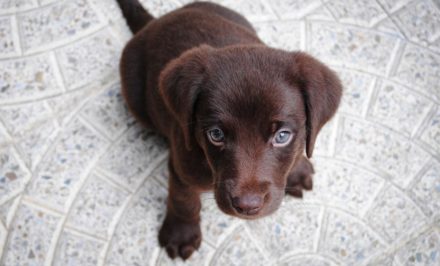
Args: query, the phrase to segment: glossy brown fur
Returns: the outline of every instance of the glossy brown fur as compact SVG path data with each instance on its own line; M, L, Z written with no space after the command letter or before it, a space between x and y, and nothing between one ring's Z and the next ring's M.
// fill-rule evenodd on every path
M200 193L213 189L217 204L225 213L247 219L251 219L270 214L277 209L285 192L301 198L303 189L312 189L313 166L303 155L305 149L308 158L312 156L315 140L320 129L334 114L339 104L342 88L336 75L322 63L304 53L283 51L267 47L257 36L254 29L246 19L233 11L212 3L193 3L155 20L133 0L120 0L120 5L131 28L136 34L124 49L120 65L123 93L130 110L143 124L165 136L170 144L170 175L167 214L159 234L159 242L167 251L170 257L188 258L199 246L201 241L200 222ZM294 133L294 139L285 147L274 147L272 141L275 131L286 126ZM226 140L222 147L212 145L207 138L206 130L218 125L225 132ZM264 200L256 213L237 208L236 199L254 199ZM138 20L132 18L139 18L147 25L140 29ZM253 204L252 200L242 201L240 206L247 207L246 203ZM134 9L136 14L130 19Z

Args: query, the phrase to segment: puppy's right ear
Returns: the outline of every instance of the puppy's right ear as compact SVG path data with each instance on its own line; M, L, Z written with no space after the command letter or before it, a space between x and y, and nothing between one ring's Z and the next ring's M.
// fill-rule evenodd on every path
M181 128L184 138L186 147L189 151L191 148L191 138L194 121L194 105L200 92L202 83L204 79L209 51L213 49L211 46L203 45L192 49L184 53L179 57L169 62L159 76L159 92L166 106L170 112L178 122Z

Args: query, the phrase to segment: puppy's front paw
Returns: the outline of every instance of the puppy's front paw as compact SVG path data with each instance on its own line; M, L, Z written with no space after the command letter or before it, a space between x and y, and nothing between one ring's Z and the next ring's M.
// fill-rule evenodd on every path
M313 179L312 179L314 172L313 165L304 157L302 157L291 173L289 175L287 180L287 184L285 192L295 197L303 198L303 190L311 190L313 187Z
M161 246L165 248L167 253L169 257L173 259L178 256L185 260L191 256L194 251L198 249L201 243L202 236L200 227L199 222L194 222L194 223L182 221L178 219L171 217L168 215L163 223L159 233L159 242Z

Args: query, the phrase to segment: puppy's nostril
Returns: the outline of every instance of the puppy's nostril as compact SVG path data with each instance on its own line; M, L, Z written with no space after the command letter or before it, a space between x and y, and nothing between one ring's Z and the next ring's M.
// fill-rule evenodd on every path
M262 207L264 203L264 200L262 196L253 194L247 194L240 197L233 197L232 200L232 204L233 206L237 211L238 212L242 214L251 215L256 214Z

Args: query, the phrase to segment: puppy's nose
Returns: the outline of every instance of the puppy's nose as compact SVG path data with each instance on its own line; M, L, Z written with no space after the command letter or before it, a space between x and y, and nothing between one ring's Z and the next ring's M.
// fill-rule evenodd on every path
M264 201L264 195L252 194L246 194L239 197L233 197L232 200L232 204L233 206L239 213L247 215L251 215L255 214L263 207Z

